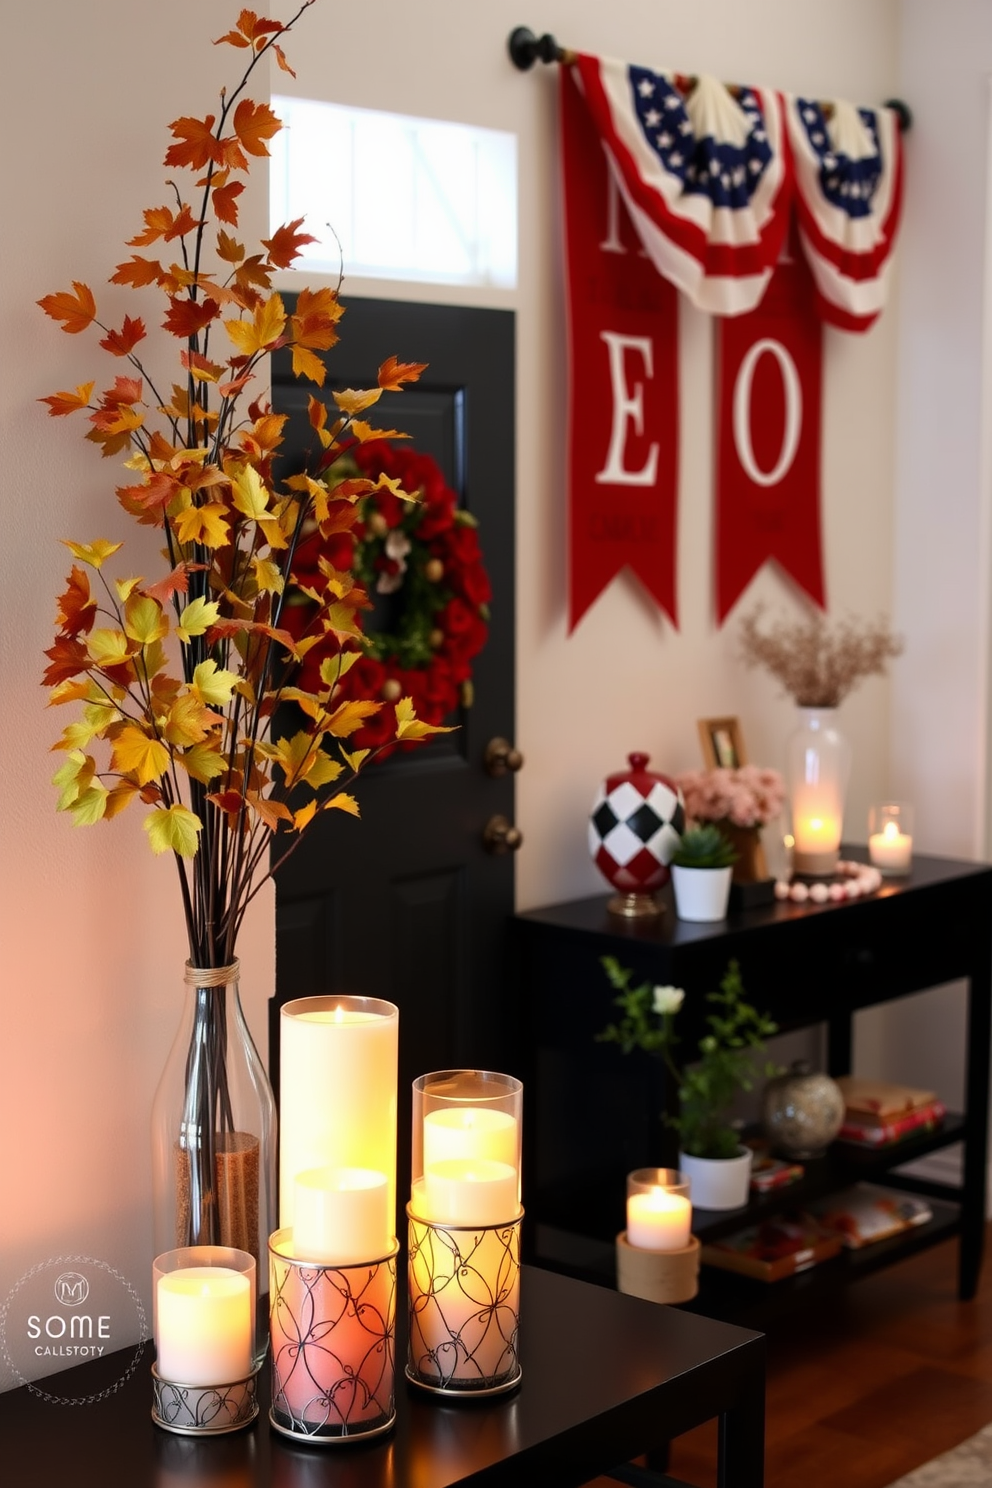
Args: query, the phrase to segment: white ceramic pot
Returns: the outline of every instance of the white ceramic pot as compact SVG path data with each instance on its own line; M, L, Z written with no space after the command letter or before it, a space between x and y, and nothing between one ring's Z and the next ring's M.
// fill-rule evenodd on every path
M720 868L696 868L675 865L671 868L677 916L686 921L705 922L720 921L726 918L733 871L732 867Z
M690 1181L690 1199L694 1209L727 1210L743 1207L748 1202L750 1177L753 1153L749 1148L740 1147L738 1157L723 1159L712 1159L693 1156L679 1152L679 1169Z

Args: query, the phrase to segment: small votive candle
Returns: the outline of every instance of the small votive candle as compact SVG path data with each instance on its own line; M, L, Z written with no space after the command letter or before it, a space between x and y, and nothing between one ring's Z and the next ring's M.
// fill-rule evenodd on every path
M657 1251L673 1251L685 1249L690 1243L691 1218L690 1181L678 1170L663 1168L644 1168L632 1172L627 1178L627 1243L638 1249Z
M253 1256L226 1246L185 1247L159 1256L154 1262L154 1330L158 1374L162 1379L192 1386L216 1386L243 1380L252 1373L256 1276Z
M870 862L886 876L897 876L909 874L911 868L913 837L912 807L906 803L892 801L872 805L869 812L869 830L868 845Z

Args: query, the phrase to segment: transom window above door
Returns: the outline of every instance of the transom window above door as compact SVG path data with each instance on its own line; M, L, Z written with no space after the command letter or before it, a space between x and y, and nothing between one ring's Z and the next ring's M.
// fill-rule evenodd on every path
M271 104L286 126L271 143L270 220L273 228L302 216L308 232L321 241L306 246L293 268L337 275L342 265L347 276L514 288L517 282L517 140L512 133L462 124L279 96Z

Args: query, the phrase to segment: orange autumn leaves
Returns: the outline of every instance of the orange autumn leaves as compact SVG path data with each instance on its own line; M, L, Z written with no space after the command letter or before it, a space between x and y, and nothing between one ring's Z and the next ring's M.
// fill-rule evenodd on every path
M295 667L317 642L354 642L368 597L352 576L325 562L305 590L316 606L310 631L295 639L280 622L300 535L348 531L374 481L330 475L336 455L353 443L393 435L363 417L384 394L401 392L424 368L391 357L381 366L376 387L309 398L309 422L322 473L276 482L272 471L287 420L250 392L264 358L286 347L295 375L321 388L344 308L334 288L302 289L291 312L271 283L311 239L298 220L278 229L251 254L237 239L238 203L252 160L264 157L280 123L269 107L243 96L244 83L267 51L289 71L278 41L313 0L285 25L244 10L221 42L251 54L244 75L212 114L174 120L165 158L173 200L147 209L111 284L164 297L160 328L178 342L176 380L168 387L152 381L139 356L151 322L147 310L105 324L90 286L78 281L38 302L69 335L98 329L100 345L122 368L99 393L93 380L42 398L52 417L86 416L86 438L106 456L122 455L128 476L116 487L117 502L130 517L162 534L164 574L110 577L123 545L105 538L66 544L75 559L57 604L56 632L44 678L54 705L74 710L55 747L65 757L54 778L60 807L80 826L114 817L136 799L151 808L144 823L153 852L174 852L180 861L191 940L200 955L231 946L245 906L268 871L271 833L285 831L289 845L324 810L358 811L354 796L342 788L360 772L368 751L350 751L349 738L382 704L375 698L339 701L338 682L360 653L339 651L323 663L314 692L294 686ZM439 731L419 721L407 699L397 707L397 738L417 740ZM294 722L274 737L273 720L291 705ZM182 189L174 176L192 172L192 184Z

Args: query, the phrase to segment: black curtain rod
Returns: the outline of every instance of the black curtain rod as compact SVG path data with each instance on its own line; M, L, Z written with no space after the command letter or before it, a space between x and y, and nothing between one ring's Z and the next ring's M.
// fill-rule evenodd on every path
M508 37L508 52L515 66L521 70L529 70L537 60L547 64L554 63L572 64L578 54L574 51L560 46L554 36L547 33L538 38L528 26L517 26ZM884 104L896 114L902 132L907 132L912 126L912 114L907 104L901 99L888 99Z

